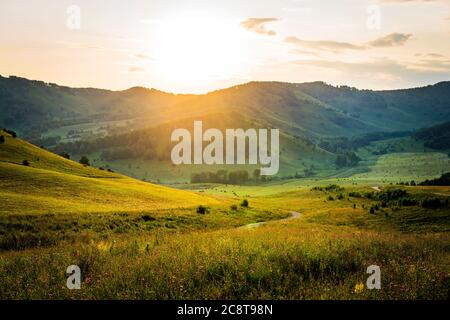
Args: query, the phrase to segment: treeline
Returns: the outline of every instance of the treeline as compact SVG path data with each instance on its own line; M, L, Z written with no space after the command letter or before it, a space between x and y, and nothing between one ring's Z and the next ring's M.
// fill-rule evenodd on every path
M372 142L395 138L408 136L412 132L404 131L399 131L395 132L377 132L364 134L352 137L351 138L345 137L327 138L321 139L318 145L321 148L325 150L336 154L345 152L350 151L355 151L359 148L367 146Z
M448 208L449 204L448 199L441 199L437 197L419 197L409 194L406 190L400 189L388 189L378 193L370 192L350 192L347 196L357 198L365 198L377 201L370 209L370 213L374 214L378 210L385 208L391 208L394 210L398 210L402 207L419 206L423 208L431 209Z
M450 172L442 175L440 178L429 180L428 179L418 184L421 186L450 186Z
M361 159L353 152L346 152L338 155L335 162L335 163L338 168L348 167L352 167L357 166L357 165Z
M424 141L424 146L429 148L441 150L445 150L450 149L450 121L429 128L425 128L417 131L414 135L414 139Z
M219 170L215 172L209 172L193 173L191 176L191 183L210 183L233 184L243 184L247 183L251 181L259 181L261 178L260 169L255 169L250 177L248 170L242 170L230 172L226 170Z
M104 160L109 161L141 158L147 160L170 160L170 144L161 139L158 130L148 129L146 130L139 130L118 134L111 135L90 140L84 140L59 144L53 148L53 152L60 153L65 152L71 154L75 154L79 155L86 154L91 154L95 152L101 152L100 157Z

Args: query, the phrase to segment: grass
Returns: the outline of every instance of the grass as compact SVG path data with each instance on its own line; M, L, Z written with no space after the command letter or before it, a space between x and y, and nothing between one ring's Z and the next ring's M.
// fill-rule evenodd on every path
M432 196L444 200L450 196L450 187L418 187L390 186L382 181L382 157L374 165L373 176L361 177L292 180L258 186L235 186L205 185L195 192L154 185L68 161L19 140L7 137L6 144L0 146L0 299L444 299L450 299L450 211L448 206L437 209L422 208L419 204L399 207L390 206L380 207L371 215L369 209L381 201L376 197L356 197L351 195L369 193L380 194L391 188L406 190L408 197L421 200ZM66 267L76 264L82 269L82 289L74 292L66 288ZM381 267L382 290L368 290L365 285L367 267L375 264ZM427 160L440 163L441 158L428 154L416 163L423 169ZM395 155L387 161L406 164L407 160ZM254 228L240 228L245 225L271 220ZM20 164L24 156L31 159L29 168ZM299 218L284 220L293 211L300 213ZM382 187L382 191L374 190L374 185ZM246 198L248 206L240 206Z
M224 230L202 233L194 232L172 236L149 236L116 240L107 239L90 244L76 244L22 252L10 252L1 256L0 267L3 277L0 296L9 299L56 299L272 299L449 299L449 235L437 234L401 234L358 230L347 226L325 226L321 224L305 223L300 220L262 226L255 229L240 229ZM372 264L380 265L382 272L382 290L366 291L356 294L353 290L356 285L365 281L365 269ZM72 264L80 265L83 272L82 291L75 292L64 289L65 280L64 267Z

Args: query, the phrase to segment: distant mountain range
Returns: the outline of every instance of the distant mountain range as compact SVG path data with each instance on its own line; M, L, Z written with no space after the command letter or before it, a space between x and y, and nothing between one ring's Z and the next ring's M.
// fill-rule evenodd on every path
M450 120L450 81L419 88L387 91L360 90L344 86L336 87L319 82L297 84L276 82L253 82L201 95L177 95L156 90L137 87L122 91L112 91L97 89L77 89L14 77L0 77L0 126L13 128L27 135L45 132L49 128L99 121L145 118L150 126L175 120L211 114L236 113L242 117L261 120L292 134L302 135L310 137L331 136L351 136L366 132L411 130L429 126Z
M326 167L334 165L337 153L347 150L348 145L364 145L378 139L401 136L408 132L450 121L450 81L419 88L383 91L361 90L345 86L335 87L322 82L304 83L252 82L202 95L173 94L140 87L136 87L123 91L113 91L89 88L72 88L15 77L0 77L0 126L15 130L26 139L56 151L79 155L84 154L97 157L100 165L122 160L167 161L170 154L170 132L176 128L190 128L194 120L202 120L205 128L279 128L281 133L281 164L283 173L293 174L299 170L307 172L314 169L315 165L322 164ZM121 163L120 171L133 175L122 168L133 165Z

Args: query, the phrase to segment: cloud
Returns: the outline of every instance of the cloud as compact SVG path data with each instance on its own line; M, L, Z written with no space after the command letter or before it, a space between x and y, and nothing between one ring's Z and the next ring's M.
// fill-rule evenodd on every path
M435 71L450 72L450 60L436 60L425 59L413 64L414 67L422 70Z
M143 54L134 54L134 58L135 57L139 59L146 60L150 61L154 59L151 56Z
M309 55L316 56L321 55L319 54L321 53L312 51L296 49L295 50L291 50L292 53L302 55Z
M369 46L376 47L388 47L401 46L405 44L412 36L412 34L396 33L392 33L377 39L373 41L369 42Z
M294 36L288 37L285 40L285 42L308 48L310 49L331 51L336 53L345 50L363 50L371 48L384 47L388 47L401 46L405 44L412 36L411 34L397 33L392 33L382 37L378 38L365 44L356 44L348 42L344 42L329 40L306 40L298 38Z
M278 21L278 19L276 18L250 18L242 22L241 21L241 26L246 29L250 31L256 32L256 33L264 35L272 36L276 35L276 32L272 30L267 30L266 28L266 24L271 22Z
M445 56L440 54L434 53L428 53L424 54L418 53L416 54L415 55L415 56L420 57L437 58L445 58Z
M328 50L337 52L343 50L360 50L364 49L364 46L355 45L347 42L343 42L324 40L315 41L311 40L305 40L292 36L285 38L285 42L293 44L298 45L312 49L324 50Z
M141 67L131 67L127 70L130 72L145 72L145 69Z
M381 58L372 60L359 62L350 62L335 60L299 60L290 62L291 65L296 65L305 68L315 68L326 69L340 74L344 76L348 79L370 79L374 80L401 79L430 79L430 81L448 79L448 72L450 72L450 61L423 60L416 63L403 63L387 58Z

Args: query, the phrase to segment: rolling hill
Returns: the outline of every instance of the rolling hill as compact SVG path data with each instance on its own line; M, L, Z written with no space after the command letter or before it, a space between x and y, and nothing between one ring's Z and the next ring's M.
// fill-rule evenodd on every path
M147 127L181 119L230 112L236 113L243 117L265 121L286 132L311 138L322 136L351 136L367 132L411 130L433 125L450 119L450 82L444 82L420 88L386 91L360 90L348 87L334 87L321 82L305 83L301 84L274 82L253 82L201 95L177 95L156 90L137 87L122 91L112 91L90 88L78 89L15 77L0 77L0 125L15 129L28 138L38 138L50 128L54 128L85 123L140 119L142 127Z
M178 182L188 181L192 173L228 169L220 167L173 167L169 159L171 147L170 134L175 128L191 128L194 120L202 120L205 128L279 128L281 132L280 176L307 176L319 171L326 175L336 170L335 162L339 154L348 150L329 148L329 141L333 144L347 138L351 141L365 140L372 135L404 134L428 126L432 126L450 119L450 81L419 88L385 91L360 90L344 86L336 87L320 82L305 83L253 82L201 95L177 95L147 88L137 87L122 91L112 91L89 88L81 89L71 88L14 77L0 77L0 125L16 130L26 139L57 152L66 152L75 157L86 155L98 166L114 169L130 176L151 181Z
M32 214L87 213L91 214L104 212L139 212L163 209L185 208L197 206L201 204L219 204L218 200L210 197L142 182L114 173L91 167L87 167L44 150L12 136L4 131L0 131L0 135L5 138L5 142L0 144L0 199L1 205L0 214ZM26 159L27 165L23 164Z

